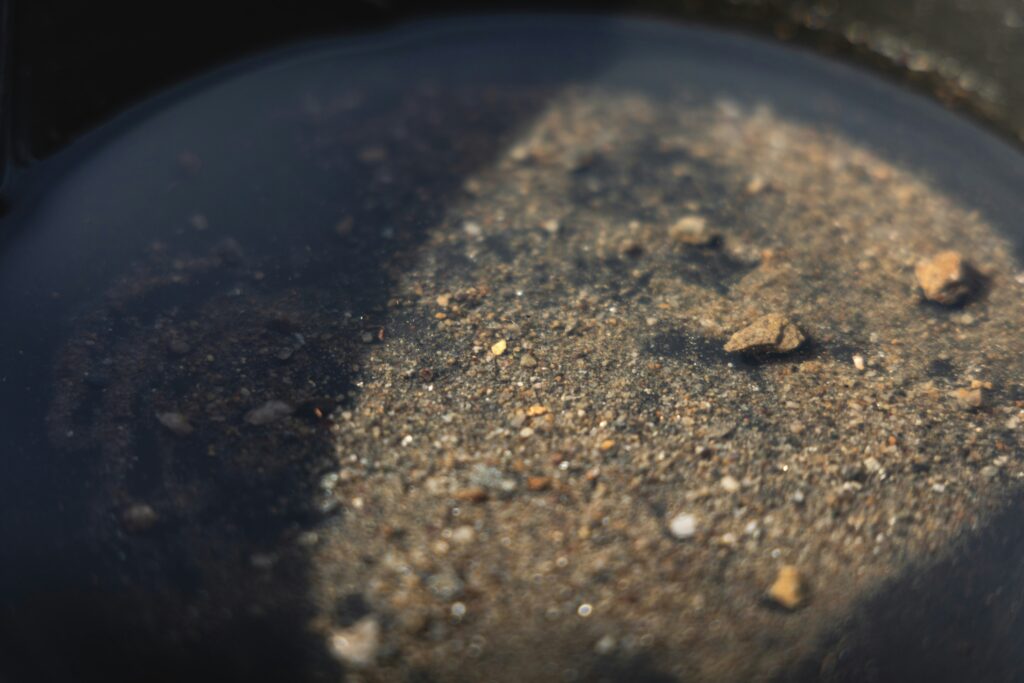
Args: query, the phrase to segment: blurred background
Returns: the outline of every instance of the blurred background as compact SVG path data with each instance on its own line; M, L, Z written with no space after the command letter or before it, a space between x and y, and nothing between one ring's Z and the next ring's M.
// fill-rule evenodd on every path
M1024 140L1024 34L1024 0L666 0L567 2L471 2L451 0L356 0L316 3L246 3L243 10L231 3L85 3L60 0L0 0L0 20L3 24L4 93L8 143L16 161L45 157L130 104L210 68L276 46L305 39L372 30L433 15L515 11L610 12L729 25L751 33L765 35L870 66L914 88L928 92L950 106L969 111L1007 137Z

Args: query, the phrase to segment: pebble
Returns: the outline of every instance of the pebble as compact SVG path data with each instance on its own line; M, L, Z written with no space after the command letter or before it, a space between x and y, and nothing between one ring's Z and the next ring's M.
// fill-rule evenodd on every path
M178 436L187 436L193 433L194 429L187 419L181 413L173 412L167 412L163 413L158 413L156 416L159 422L167 429Z
M759 318L749 325L732 335L724 347L725 351L731 353L788 353L796 350L804 343L805 337L796 325L780 314L769 314Z
M301 547L308 548L316 546L320 540L319 534L315 531L305 531L298 535L295 543Z
M543 491L551 487L551 478L544 476L532 476L527 478L527 488L531 491Z
M643 246L634 239L628 238L619 243L619 253L625 256L634 257L640 256L643 252Z
M480 464L476 464L469 473L469 481L472 485L477 486L503 494L507 495L515 491L517 484L515 479L506 475L501 469Z
M760 176L754 175L749 181L745 187L746 194L755 195L763 191L767 186L767 182Z
M604 635L599 639L595 645L594 650L598 655L606 655L610 654L615 650L617 643L615 638L610 635Z
M681 218L669 228L669 236L678 243L690 246L709 246L719 238L717 234L708 229L706 219L698 215L689 215Z
M792 565L783 565L779 570L775 580L767 592L767 597L774 603L788 610L795 610L804 604L806 600L806 590L802 576L796 567Z
M462 595L464 588L464 583L454 571L447 570L432 575L427 578L426 585L431 592L440 599L447 602L456 599Z
M354 667L365 667L374 663L380 643L380 626L377 618L371 615L361 619L348 628L332 630L329 636L329 649L332 655L340 661Z
M155 510L149 505L144 503L137 503L126 508L122 514L122 522L126 530L132 533L138 533L146 531L152 528L158 521L159 517Z
M969 270L960 253L948 249L931 258L920 261L914 269L918 284L925 298L943 305L955 305L963 301L971 292Z
M491 353L495 356L501 356L505 352L507 348L507 344L506 340L502 339L493 344L490 349Z
M863 372L865 369L865 358L861 355L857 354L852 357L853 364L857 370Z
M669 523L669 531L674 538L681 540L686 540L692 538L696 532L696 518L693 514L687 513L680 513L671 519Z
M190 352L191 348L187 342L180 338L174 337L168 342L167 347L169 352L176 355L184 355Z
M204 214L196 213L189 218L189 221L193 228L200 231L205 230L209 228L209 223L208 219Z
M272 568L276 563L278 559L276 555L272 553L256 553L250 556L250 563L254 568L266 571Z
M981 388L961 388L952 392L952 396L963 410L971 410L979 408L983 405L984 398Z
M451 539L455 544L464 545L471 543L475 540L476 533L474 528L469 525L461 525L452 532Z
M731 475L727 475L720 480L721 487L728 493L734 493L739 491L741 486L739 481Z
M535 357L529 354L524 354L520 360L520 366L527 368L531 368L536 367L538 363Z
M245 421L250 424L256 426L260 426L272 423L294 412L294 408L290 405L282 401L276 400L270 400L259 407L249 411L245 417Z
M468 502L485 502L488 498L488 492L483 486L471 486L459 490L454 493L452 497L457 500Z

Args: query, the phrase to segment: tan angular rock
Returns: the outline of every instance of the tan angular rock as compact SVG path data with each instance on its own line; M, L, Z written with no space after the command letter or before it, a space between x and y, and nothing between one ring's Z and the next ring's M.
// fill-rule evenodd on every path
M920 261L915 268L915 274L919 286L925 298L943 305L955 305L963 301L971 292L971 270L958 252L949 250L940 253L931 258Z
M952 392L952 396L960 407L965 410L971 410L979 408L984 404L984 397L981 388L959 388Z
M708 246L719 240L719 235L708 228L706 219L698 215L689 215L681 218L669 228L669 236L678 243L690 246Z
M773 313L761 317L746 327L733 334L724 347L725 351L731 353L788 353L796 350L803 344L806 338L797 326L783 315Z
M334 630L329 634L328 643L330 653L341 662L354 667L367 667L375 661L380 641L380 625L375 616L368 616L361 619L348 628Z
M766 596L774 603L788 610L794 610L802 606L807 601L806 587L803 579L798 569L792 565L783 565L779 570L775 580L768 590Z

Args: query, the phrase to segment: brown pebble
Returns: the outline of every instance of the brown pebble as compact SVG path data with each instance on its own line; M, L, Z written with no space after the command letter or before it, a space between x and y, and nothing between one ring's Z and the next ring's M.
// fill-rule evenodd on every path
M921 260L914 269L918 284L925 298L943 305L955 305L962 302L971 292L970 269L958 252L950 250L939 253L930 259Z
M776 604L788 610L795 610L804 604L806 600L806 591L803 579L798 569L792 565L783 565L779 570L775 580L768 590L767 597Z
M805 337L798 327L784 316L779 314L769 314L759 318L748 326L735 333L724 346L725 351L731 353L786 353L794 351L804 343Z
M614 448L616 444L615 440L609 439L604 439L599 445L599 449L602 451L608 451Z
M527 478L527 488L531 491L543 491L549 488L551 484L551 478L546 476L531 476Z
M453 494L453 498L460 501L473 502L485 502L488 498L488 493L485 488L478 486L471 486L457 491Z
M965 410L970 410L980 408L983 404L984 398L981 388L973 388L969 389L961 388L952 392L953 397L961 408Z
M526 412L526 415L532 417L540 416L545 414L549 411L544 405L536 404L529 407Z
M535 357L529 354L524 354L520 359L520 366L527 368L531 368L536 367L538 363Z

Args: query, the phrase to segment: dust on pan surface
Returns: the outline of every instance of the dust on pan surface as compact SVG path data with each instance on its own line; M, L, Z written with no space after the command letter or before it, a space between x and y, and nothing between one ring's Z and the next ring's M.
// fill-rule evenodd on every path
M592 18L437 23L403 30L362 43L312 45L231 70L131 114L30 173L4 222L0 269L0 397L5 467L1 496L4 674L35 680L195 680L226 676L262 680L784 680L811 677L848 681L898 671L933 680L1015 678L1024 672L1020 507L1024 389L1024 277L1021 273L1022 156L954 116L863 74L802 53L708 30ZM919 291L915 265L954 250L978 277L947 306Z

